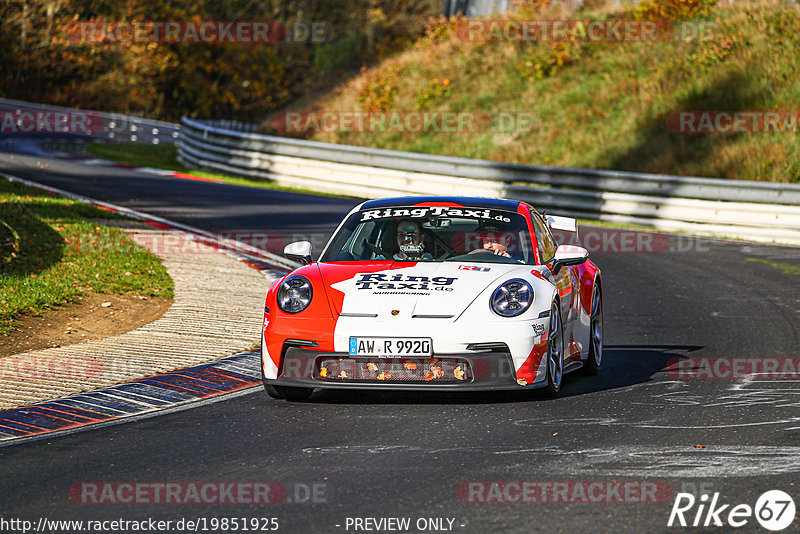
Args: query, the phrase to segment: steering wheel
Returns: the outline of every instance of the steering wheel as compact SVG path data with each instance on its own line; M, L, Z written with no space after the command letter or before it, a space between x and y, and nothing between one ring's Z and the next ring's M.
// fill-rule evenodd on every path
M466 255L480 254L484 254L495 255L493 251L484 249L476 249L471 251Z
M377 255L382 255L387 259L391 259L391 255L387 252L377 245L369 242L370 241L365 240L364 243L370 251Z

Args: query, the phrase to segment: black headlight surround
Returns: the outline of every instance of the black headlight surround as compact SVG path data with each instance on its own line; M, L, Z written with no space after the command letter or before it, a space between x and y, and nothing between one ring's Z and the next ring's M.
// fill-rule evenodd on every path
M497 315L504 318L510 318L519 316L526 312L532 304L534 300L534 291L532 285L526 280L519 278L514 278L502 282L492 293L489 304L492 311ZM530 296L527 302L522 307L510 314L504 314L497 310L495 305L498 300L498 293L500 293L502 289L511 284L521 284L528 288Z
M286 278L280 285L276 294L276 299L278 307L285 313L294 314L304 311L310 304L313 298L313 286L307 278L301 275L293 275ZM286 297L286 292L292 289L307 291L307 299L305 303L302 307L290 309L285 308L283 302ZM295 283L300 281L300 285Z

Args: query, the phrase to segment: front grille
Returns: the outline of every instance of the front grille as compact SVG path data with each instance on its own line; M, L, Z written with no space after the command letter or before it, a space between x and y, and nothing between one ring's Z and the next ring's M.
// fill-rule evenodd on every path
M472 380L472 372L467 360L440 358L407 358L401 359L361 358L324 358L318 361L315 378L332 381L341 380L348 380L407 382L415 381L428 382L467 382Z

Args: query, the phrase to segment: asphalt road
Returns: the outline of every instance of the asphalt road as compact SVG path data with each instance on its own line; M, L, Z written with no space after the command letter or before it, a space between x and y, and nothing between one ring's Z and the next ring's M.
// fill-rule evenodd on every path
M666 526L678 492L718 495L718 505L731 504L720 516L726 527L707 531L730 531L728 513L737 503L753 506L765 490L783 490L800 506L800 390L796 374L779 381L723 377L688 379L665 369L670 359L691 357L732 364L737 358L797 364L800 338L800 251L792 248L672 236L669 251L592 253L604 276L606 353L599 377L568 376L560 397L551 400L531 392L472 394L318 392L308 404L270 400L262 391L180 412L40 442L0 448L0 509L2 518L108 520L118 519L277 518L283 532L355 532L354 518L410 518L410 532L651 532L693 530ZM355 201L148 176L127 171L0 153L0 171L215 231L265 230L290 233L328 233ZM288 499L271 504L83 504L69 489L82 482L207 482L278 482L288 490ZM491 496L491 488L509 488L508 497L521 496L510 486L468 485L476 481L524 481L554 484L568 482L568 494L545 493L545 502L465 503ZM604 491L614 502L584 500L576 488L588 489L592 481L616 481L625 487L660 487L655 499ZM751 516L739 532L768 532ZM416 524L420 518L444 518L441 529L432 523ZM589 228L581 231L616 235L620 230ZM690 526L698 511L697 504L684 514ZM722 375L728 367L720 365L708 375ZM540 489L524 498L541 500ZM798 519L784 532L798 532ZM706 521L707 502L699 521Z

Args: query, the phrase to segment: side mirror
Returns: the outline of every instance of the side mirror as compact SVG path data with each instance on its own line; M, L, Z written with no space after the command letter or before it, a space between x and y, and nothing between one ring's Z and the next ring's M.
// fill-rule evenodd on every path
M312 244L308 241L300 241L291 243L285 246L283 253L289 259L300 263L306 265L312 262L311 254Z
M553 264L552 270L554 274L558 274L562 267L582 264L588 259L589 251L585 248L572 245L560 245L557 249L554 258L551 260Z

